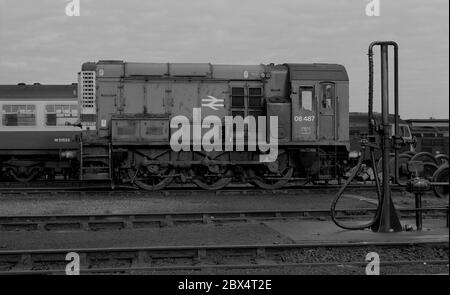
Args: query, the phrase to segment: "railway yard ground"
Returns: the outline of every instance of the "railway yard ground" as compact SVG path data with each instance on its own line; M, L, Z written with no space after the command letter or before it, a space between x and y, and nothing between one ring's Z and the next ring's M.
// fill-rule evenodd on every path
M218 193L206 191L182 190L154 193L125 190L107 191L34 192L20 194L0 193L0 274L64 274L65 256L68 252L76 252L81 256L81 274L256 274L365 274L366 255L371 252L379 253L381 274L449 274L448 251L448 200L436 198L431 192L423 196L423 231L415 231L414 196L401 190L393 189L393 199L400 214L404 231L399 233L377 233L370 230L348 231L337 227L329 218L329 207L338 188L303 189L270 190L230 189ZM338 208L338 216L350 224L366 223L374 214L377 202L375 188L355 189L347 191Z

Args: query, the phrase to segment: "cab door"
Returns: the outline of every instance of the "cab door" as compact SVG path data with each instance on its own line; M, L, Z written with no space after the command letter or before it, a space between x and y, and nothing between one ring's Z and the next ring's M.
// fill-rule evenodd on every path
M292 91L291 95L292 109L292 141L315 141L317 138L316 134L317 110L316 88L314 84L303 83L299 81L292 81Z
M319 84L319 136L318 140L336 140L336 114L337 104L335 84L331 82L324 82Z
M118 111L118 104L120 93L116 83L98 83L97 86L96 104L97 120L96 127L99 137L105 137L109 136L109 130L110 126L109 124L112 114L116 114Z

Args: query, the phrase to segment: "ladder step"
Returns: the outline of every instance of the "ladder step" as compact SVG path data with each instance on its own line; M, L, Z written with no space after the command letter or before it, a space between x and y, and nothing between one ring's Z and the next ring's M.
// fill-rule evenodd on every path
M112 159L111 154L111 145L107 145L103 143L83 143L83 141L80 145L80 180L108 180L112 181L111 171L111 167L110 167ZM92 159L105 159L104 162L108 161L108 164L104 163L98 163L109 166L97 166L91 167L89 166L85 167L83 163L85 161L89 162L91 158ZM92 154L96 151L101 152L107 152L107 154ZM95 146L96 150L90 149Z
M109 180L111 179L107 173L88 173L83 175L83 180Z

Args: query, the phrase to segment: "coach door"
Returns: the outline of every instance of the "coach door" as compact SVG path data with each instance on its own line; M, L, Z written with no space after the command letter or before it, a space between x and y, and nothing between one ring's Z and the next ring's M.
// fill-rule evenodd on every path
M319 132L319 140L336 140L336 120L335 122L337 104L336 97L335 84L330 82L319 83Z
M292 81L292 92L291 96L292 106L292 141L316 141L317 102L314 84L305 84L298 81Z

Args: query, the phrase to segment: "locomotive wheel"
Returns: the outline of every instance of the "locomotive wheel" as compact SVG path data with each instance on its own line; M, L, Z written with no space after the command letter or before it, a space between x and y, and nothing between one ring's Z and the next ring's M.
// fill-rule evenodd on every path
M35 169L28 175L22 176L18 175L11 170L10 173L11 176L17 181L23 183L29 182L37 178L39 173L39 171Z
M410 173L407 168L408 161L413 157L409 154L400 154L399 157L399 168L398 166L399 172L399 179L397 180L400 185L406 185L408 181L410 178ZM390 166L392 171L391 175L394 175L395 165L395 158L390 159Z
M418 153L411 158L411 161L421 161L425 163L426 162L431 163L438 164L437 161L434 156L430 153L426 152L421 152L419 153Z
M445 165L440 166L435 172L433 176L433 182L448 182L449 180L449 165L447 164L443 164ZM433 189L435 195L439 198L447 199L448 201L449 195L449 187L447 186L434 186Z
M226 170L225 173L219 173L215 174L211 173L207 167L201 167L203 168L196 171L194 169L190 169L189 173L192 178L193 183L202 188L206 190L218 190L223 188L229 184L232 180L232 174L230 170Z
M411 158L411 155L407 153L403 153L399 155L399 176L398 183L401 185L406 185L408 181L410 178L410 173L407 168L407 165ZM394 177L395 169L395 159L392 155L389 162L390 172L390 177L392 178ZM378 175L382 177L382 158L380 158L377 164Z
M448 155L444 154L439 154L435 156L435 158L438 163L438 165L441 165L449 162L449 158Z
M154 191L159 190L167 186L172 181L175 174L175 170L167 168L157 172L160 173L153 173L149 171L146 167L141 167L136 170L130 169L128 172L130 179L140 188L145 190Z
M416 153L412 151L407 151L401 154L409 155L410 157L410 158L414 156Z
M424 165L422 173L421 172L420 176L425 178L429 180L432 180L434 173L438 170L438 166L437 165L433 163L426 162L422 164Z
M281 188L285 186L290 180L287 178L291 178L293 174L294 168L290 167L286 167L279 175L281 179L276 179L277 177L270 175L267 176L263 175L259 175L254 169L250 168L247 173L250 178L252 183L258 187L267 190L272 190ZM274 179L267 179L268 176ZM263 171L268 171L264 169L260 169Z
M399 158L403 158L410 159L415 155L413 152L408 151L408 152L401 153L399 156Z

